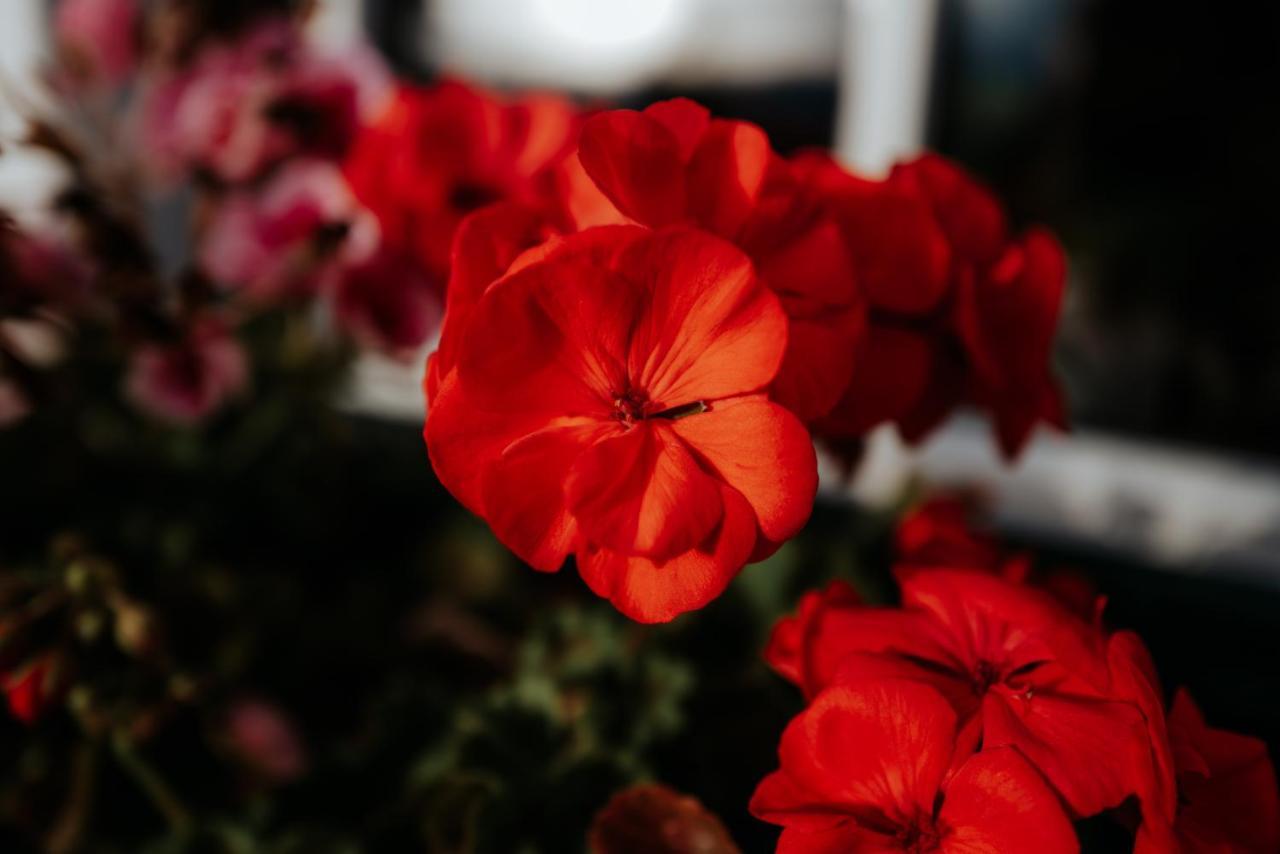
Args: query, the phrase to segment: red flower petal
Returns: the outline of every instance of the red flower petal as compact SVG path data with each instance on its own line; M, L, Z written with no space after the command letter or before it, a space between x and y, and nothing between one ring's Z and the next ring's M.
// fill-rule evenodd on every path
M776 375L786 346L786 318L776 298L756 280L750 260L732 244L693 229L670 229L635 242L618 260L619 271L637 279L647 296L646 310L636 318L631 333L628 373L656 404L673 407L757 391L768 385Z
M711 122L710 113L706 108L687 98L677 98L658 102L646 107L642 114L656 121L672 133L677 142L681 161L686 162L691 158L695 149Z
M1066 696L1028 690L1025 695L1015 695L1002 688L988 693L983 709L983 747L1014 746L1041 771L1077 815L1090 816L1121 803L1135 791L1136 770L1144 760L1142 749L1147 745L1145 720L1134 705L1093 698Z
M470 315L488 287L503 275L521 253L541 242L546 236L545 223L540 215L524 206L513 203L502 203L476 212L463 221L456 232L452 254L453 260L448 288L446 309L436 358L440 360L438 371L442 374L448 373L456 362L457 352L469 326Z
M639 556L629 556L587 545L579 549L577 559L580 574L593 592L610 600L621 612L635 620L648 623L667 622L682 613L699 608L720 594L741 568L751 553L755 540L755 522L750 508L735 490L722 486L723 518L718 528L699 547L662 562Z
M829 412L841 398L853 375L857 340L861 336L864 322L860 311L852 311L842 315L834 313L821 320L813 321L792 316L788 332L787 348L776 378L770 388L770 397L792 412L804 423L811 423Z
M488 522L499 540L535 569L557 571L575 546L578 534L578 525L568 508L565 496L565 480L577 460L600 438L618 427L596 419L567 419L517 440L505 448L498 459L484 471L482 487Z
M918 815L932 816L938 788L949 765L957 717L944 698L928 687L910 682L886 680L835 686L820 694L806 711L789 724L782 737L779 753L783 770L813 802L846 807L849 812L872 811L893 824L912 825ZM751 803L752 812L760 818L781 823L802 804L772 802L758 793Z
M861 599L854 588L846 582L837 579L820 591L809 591L802 596L795 615L783 617L774 625L764 653L765 660L775 672L797 685L802 685L804 668L802 657L807 654L812 633L826 608L852 608L861 606Z
M843 438L860 437L877 425L902 417L913 409L928 391L935 362L935 351L927 337L908 330L873 326L869 330L855 356L851 380L842 398L821 423L819 431L824 434Z
M652 227L657 227L679 222L685 214L685 166L680 155L680 140L660 122L644 114L628 110L615 110L595 115L586 121L580 136L579 157L583 166L599 188L621 212L636 221Z
M531 409L559 414L611 413L613 396L624 390L626 361L633 320L641 311L643 295L638 289L590 259L559 253L544 261L520 269L490 289L477 306L472 319L472 328L485 330L484 336L471 335L459 354L458 369L479 394L490 396L509 409ZM584 232L565 243L589 243L594 232Z
M669 424L645 420L618 434L599 440L577 459L564 486L570 508L579 521L584 537L593 545L629 555L641 555L663 560L688 550L703 542L721 520L723 510L718 482L702 468ZM704 416L694 416L687 420L713 420Z
M1074 830L1053 792L1035 770L1014 750L996 748L971 757L948 783L938 819L945 833L939 850L948 854L976 854L980 852L1035 852L1039 854L1071 854L1080 850Z
M776 854L849 854L853 852L860 854L900 854L903 850L897 839L890 835L871 831L848 821L834 827L811 830L799 827L786 827L779 838Z
M719 478L742 494L753 510L761 531L767 539L780 542L793 536L808 519L817 487L816 458L808 433L791 413L758 395L713 402L709 412L675 421L671 429L689 444L695 453Z
M1280 796L1277 792L1276 776L1265 743L1257 739L1208 727L1199 710L1185 690L1180 690L1175 697L1168 719L1170 738L1175 751L1180 757L1195 752L1207 768L1207 775L1179 767L1178 782L1180 801L1176 830L1184 851L1193 854L1223 851L1264 852L1280 850Z
M433 397L424 428L424 433L432 465L441 483L467 508L478 515L486 515L482 496L482 481L485 470L513 442L552 424L559 415L554 408L506 406L504 401L476 393L471 386L460 381L456 370L442 379Z
M927 154L914 161L898 165L890 179L890 183L911 184L919 187L930 201L952 244L965 259L979 263L989 263L998 255L1006 239L1007 231L1004 214L999 203L989 191L975 181L956 165L936 154Z
M772 153L767 137L760 128L749 123L717 120L711 123L699 142L688 167L687 202L689 213L700 225L716 234L728 237L736 235L751 213L763 186Z

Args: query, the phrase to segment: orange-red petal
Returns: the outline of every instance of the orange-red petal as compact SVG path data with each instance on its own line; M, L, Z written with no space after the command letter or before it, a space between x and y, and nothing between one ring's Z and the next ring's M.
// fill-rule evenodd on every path
M739 492L751 506L763 537L780 542L793 536L808 519L817 487L816 461L813 446L807 431L790 412L758 395L712 402L708 412L676 420L671 427L722 481Z
M642 556L629 556L606 549L583 546L576 554L579 572L589 587L597 594L610 600L621 612L635 620L648 623L667 622L682 613L700 608L719 595L740 570L751 553L756 538L753 514L743 498L732 489L722 486L723 517L721 523L700 546L665 561L656 561Z

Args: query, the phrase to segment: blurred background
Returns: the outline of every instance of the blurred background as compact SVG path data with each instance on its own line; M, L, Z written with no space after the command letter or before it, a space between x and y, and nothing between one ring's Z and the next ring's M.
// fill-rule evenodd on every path
M317 773L266 798L262 785L211 770L178 810L208 816L209 849L148 841L146 850L467 850L467 816L480 815L506 841L535 826L533 850L560 850L556 828L582 825L583 815L561 815L536 798L566 744L607 746L608 760L557 765L564 791L608 791L620 781L651 774L696 794L723 819L744 850L768 850L772 833L745 814L746 795L771 761L777 730L798 702L753 659L774 616L791 607L799 590L837 574L882 587L891 516L905 495L943 489L979 496L988 527L1055 564L1077 566L1110 597L1109 615L1147 638L1167 685L1190 684L1213 722L1280 742L1280 663L1272 653L1280 618L1280 275L1273 244L1280 225L1280 6L1260 2L1219 13L1192 3L1151 8L1103 0L319 0L313 37L336 47L368 38L398 76L424 82L449 73L504 89L561 89L587 104L637 106L677 94L697 99L717 114L757 121L782 152L830 145L844 162L872 174L928 147L954 158L993 187L1018 227L1042 222L1060 234L1070 257L1070 288L1055 359L1070 401L1071 435L1039 433L1017 468L1000 463L984 423L963 414L917 451L881 432L851 482L829 463L813 525L775 560L773 581L756 571L698 620L650 633L585 605L576 579L531 577L435 485L420 444L420 368L362 355L340 415L319 414L324 388L259 433L308 437L294 449L235 436L204 460L175 443L173 453L190 468L144 483L133 461L39 471L40 488L3 498L6 561L35 552L46 520L56 519L88 543L116 542L110 561L201 565L209 574L199 595L262 618L228 650L196 616L169 632L183 656L240 673L225 703L264 696L292 711ZM48 3L6 0L0 15L0 134L19 134L21 106L41 97L30 84L49 55ZM37 219L58 175L45 158L0 157L0 208ZM182 717L149 751L163 773L200 780L207 763L188 738L208 723ZM144 512L128 529L99 517L103 490L76 492L87 473L119 487L109 501L151 508L161 493L188 521L171 529ZM109 850L144 850L149 800L118 793ZM66 773L39 766L13 728L0 758L41 787L61 791ZM569 724L529 711L563 695L597 698L592 714ZM495 777L528 800L485 813ZM529 597L565 606L546 620L524 614ZM85 551L79 539L47 559L63 568ZM0 808L10 818L35 802L8 793ZM600 798L556 799L591 813ZM294 627L327 620L327 633L314 636ZM31 834L16 830L7 843L26 851ZM53 821L65 807L54 797L42 818ZM7 460L40 452L14 442ZM206 542L234 542L235 547L201 553ZM163 573L143 587L163 597Z

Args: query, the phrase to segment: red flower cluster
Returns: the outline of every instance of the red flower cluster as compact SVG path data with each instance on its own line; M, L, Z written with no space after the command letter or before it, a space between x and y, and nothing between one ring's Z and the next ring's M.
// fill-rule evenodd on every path
M913 360L884 359L867 337L868 313L912 314L909 333L939 354L930 384L948 392L946 407L931 403L931 427L961 395L1007 408L1053 388L1046 364L1063 270L1056 244L1039 232L1010 244L999 208L951 166L926 158L882 184L860 180L810 156L790 162L773 151L764 133L751 123L714 119L699 105L683 99L594 115L582 122L577 147L555 158L576 125L561 106L511 112L454 85L427 102L402 97L383 140L372 139L357 171L361 194L390 229L410 235L455 222L463 206L448 204L478 186L510 201L474 214L457 231L440 346L429 363L425 386L430 408L425 434L437 474L462 502L487 519L500 538L537 569L555 570L571 552L589 585L638 620L664 620L709 601L748 560L760 559L798 529L808 515L816 477L806 424L845 440L901 413L881 392L911 393ZM461 140L438 134L436 110L453 115ZM855 209L846 185L864 188L865 205ZM434 152L431 175L408 180L426 168L421 151ZM551 112L546 131L535 133L533 117ZM602 418L630 439L599 433ZM969 371L949 386L942 368ZM404 138L420 141L400 166ZM590 388L590 403L567 389ZM1032 422L1017 426L1020 444Z
M1065 283L1065 260L1060 246L1048 232L1038 228L1012 239L999 204L990 193L947 160L933 154L896 166L885 181L872 181L847 173L823 154L805 154L799 165L821 190L850 247L869 308L869 332L860 343L854 375L835 410L817 427L818 434L838 440L858 439L879 422L892 421L908 441L917 441L933 430L958 403L969 402L992 412L1002 450L1010 459L1018 454L1038 421L1065 427L1065 411L1048 363Z
M585 122L575 164L568 164L567 214L576 225L632 221L654 228L680 223L692 224L735 243L751 258L762 281L777 295L789 319L786 356L770 394L807 423L831 409L853 372L855 347L864 323L863 305L849 254L834 220L826 214L820 199L771 148L763 130L747 122L712 119L706 110L689 100L660 102L639 113L625 110L602 113ZM595 194L602 194L613 207L600 201L583 204Z
M498 200L534 202L547 196L553 167L566 157L576 137L578 114L568 101L551 95L535 95L508 101L494 94L453 80L425 88L400 87L375 120L360 129L344 169L357 198L377 216L387 241L400 251L413 254L436 287L442 291L448 279L454 233L461 220L469 213Z
M802 688L811 703L783 734L780 770L762 782L751 804L755 815L785 827L779 851L1070 851L1078 848L1069 820L1118 809L1133 797L1142 804L1138 850L1151 852L1272 851L1280 847L1280 798L1265 747L1253 739L1208 729L1184 692L1168 714L1145 648L1132 632L1107 633L1098 622L1078 616L1047 592L997 575L987 567L955 567L940 563L900 571L901 608L863 606L851 588L838 582L803 599L797 614L778 623L765 654L772 668Z

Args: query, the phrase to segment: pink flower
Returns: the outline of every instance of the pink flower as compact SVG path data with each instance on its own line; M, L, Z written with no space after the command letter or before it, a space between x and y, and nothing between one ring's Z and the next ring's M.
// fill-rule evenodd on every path
M31 413L31 403L18 385L11 380L0 378L0 429L11 426L25 419Z
M302 744L292 725L281 709L271 703L255 699L243 699L236 702L227 713L226 732L231 748L242 761L261 777L271 783L287 783L300 777L306 771L307 757Z
M117 86L132 73L138 58L139 13L137 0L60 0L54 18L55 37L75 84Z
M320 160L301 160L286 165L260 191L233 191L222 201L202 237L198 253L203 272L224 287L242 290L255 299L267 300L319 291L333 275L338 262L355 262L371 255L378 241L376 221L359 207L336 167Z
M171 344L146 344L133 353L125 383L126 395L143 411L159 419L180 424L194 424L205 418L246 387L249 375L248 360L242 347L220 322L209 318L195 321L184 340Z
M157 81L142 97L140 140L156 171L166 178L187 169L199 170L222 182L237 183L255 179L288 157L305 153L334 158L342 156L355 135L361 117L371 114L388 90L387 76L376 60L361 52L340 56L322 56L311 51L287 22L273 21L263 24L235 43L210 43L189 66Z

